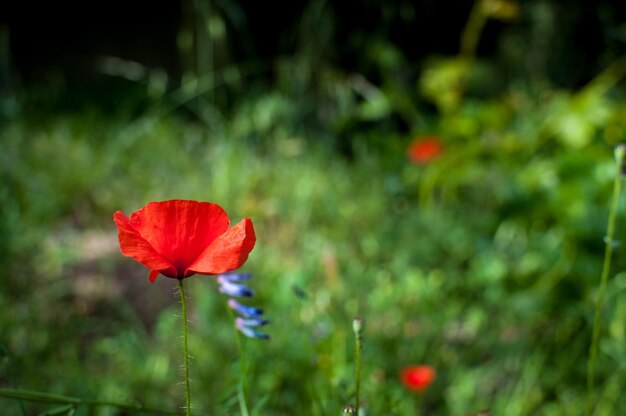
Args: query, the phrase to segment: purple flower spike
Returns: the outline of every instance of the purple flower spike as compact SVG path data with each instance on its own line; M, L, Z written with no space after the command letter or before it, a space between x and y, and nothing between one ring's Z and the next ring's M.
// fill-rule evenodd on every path
M268 324L270 320L262 319L261 317L263 313L262 309L241 304L234 299L228 299L228 306L240 316L235 319L235 327L247 337L262 339L269 339L269 335L256 330L255 328ZM254 294L252 290L238 282L248 280L253 276L249 273L225 273L218 275L217 280L220 292L232 297L252 297Z
M242 324L242 320L237 319L235 324L236 328L246 336L252 338L265 339L269 339L269 335L261 332L249 327Z
M221 276L217 278L220 285L219 290L220 292L230 296L237 297L252 297L254 292L244 285L233 283L221 278Z
M251 279L252 275L251 273L223 273L218 276L218 281L221 281L220 282L225 280L232 283Z
M271 321L267 320L258 318L254 318L246 319L237 317L235 323L238 328L243 326L252 327L257 327L265 325L269 323Z
M263 311L262 309L254 307L241 304L234 299L228 299L228 306L237 313L245 318L258 318L262 315Z

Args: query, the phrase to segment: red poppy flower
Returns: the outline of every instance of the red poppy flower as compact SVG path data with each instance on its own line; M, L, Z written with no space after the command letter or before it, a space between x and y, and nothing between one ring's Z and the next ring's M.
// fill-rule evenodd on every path
M210 203L185 200L172 200L150 203L143 208L131 214L130 219L118 210L114 215L114 220L118 228L121 253L138 261L151 270L149 278L152 283L159 274L172 278L181 279L197 274L213 275L237 269L246 261L256 241L253 225L249 218L245 218L234 227L229 228L230 221L225 211L218 205Z
M425 164L439 157L443 152L443 144L437 137L429 136L416 139L409 146L407 152L409 159L416 164Z
M426 389L436 378L436 373L433 367L425 365L418 366L409 366L402 370L400 377L404 385L411 391L420 392Z

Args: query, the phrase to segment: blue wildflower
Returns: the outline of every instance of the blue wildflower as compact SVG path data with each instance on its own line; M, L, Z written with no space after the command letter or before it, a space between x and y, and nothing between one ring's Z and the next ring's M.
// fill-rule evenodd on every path
M244 285L231 282L225 275L220 275L217 280L220 286L219 288L220 292L234 297L251 297L255 294L248 287Z
M250 280L253 274L249 273L223 273L218 276L218 280L220 279L225 280L231 282L239 282L245 280Z
M244 305L238 302L234 299L229 299L228 304L229 307L240 315L245 318L258 318L262 315L263 311L262 309L250 306Z
M268 324L270 320L262 319L261 317L263 313L262 309L242 304L231 298L228 301L228 306L240 316L235 319L235 327L247 337L263 339L269 339L269 335L259 331L253 328ZM238 282L250 280L252 276L250 273L224 273L217 276L220 292L232 297L254 297L253 291L246 286Z
M256 327L265 325L269 323L270 321L265 319L255 318L251 318L247 319L238 317L237 319L236 317L236 325L237 327L241 326Z
M269 335L256 330L249 326L245 324L247 320L239 318L235 322L235 327L246 336L248 337L262 339L269 339Z

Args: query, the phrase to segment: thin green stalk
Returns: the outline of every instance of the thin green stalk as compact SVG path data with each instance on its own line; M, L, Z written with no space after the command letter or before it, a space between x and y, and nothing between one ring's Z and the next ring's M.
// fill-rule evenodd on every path
M47 403L52 403L71 404L77 406L81 405L102 406L115 407L119 409L135 412L170 415L183 415L183 413L175 411L170 411L147 407L144 406L139 403L124 403L112 401L88 399L79 398L43 392L20 389L0 388L0 396L3 397L32 402Z
M363 319L358 317L353 320L353 330L355 334L355 412L358 416L360 405L360 392L361 370L361 361L362 339Z
M6 375L13 389L18 389L18 386L13 377L12 364L12 357L8 353L4 345L0 343L0 355L6 363ZM19 400L19 404L20 410L22 416L27 416L23 400Z
M359 412L360 398L360 391L361 369L360 357L361 355L361 346L360 337L357 337L355 344L355 381L356 385L355 398L355 402L356 414L360 413Z
M190 382L189 379L189 364L188 343L187 339L188 329L187 313L185 292L184 291L183 279L178 279L178 284L180 292L181 298L182 311L183 331L183 342L184 364L185 381L186 399L186 415L189 416L191 415Z
M600 285L595 306L595 314L593 328L592 341L590 345L587 376L587 385L588 391L586 416L590 416L593 412L594 406L594 380L595 364L600 336L601 322L601 310L605 293L610 267L614 242L613 242L617 209L621 187L622 171L624 159L626 152L626 146L621 144L616 147L615 153L616 159L616 170L613 191L608 220L605 244L605 252Z
M239 405L242 416L249 416L249 413L245 393L245 383L246 377L245 358L243 344L241 335L234 325L233 326L239 359L239 369L240 373L237 391ZM233 322L236 318L233 312L230 308L227 308Z
M487 20L484 10L483 0L476 0L472 9L461 38L460 56L471 60L475 58L478 42L483 29Z
M211 1L194 0L194 10L196 13L195 27L196 31L196 45L195 49L196 55L196 77L205 76L212 78L214 75L212 70L213 66L213 39L209 27L211 19ZM210 104L213 104L213 89L207 92ZM202 94L199 83L196 92L199 98ZM209 82L213 82L211 78Z

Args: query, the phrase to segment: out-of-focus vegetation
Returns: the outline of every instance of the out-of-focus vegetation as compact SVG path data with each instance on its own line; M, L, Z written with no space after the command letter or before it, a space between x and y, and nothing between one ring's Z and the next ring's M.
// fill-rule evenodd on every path
M482 0L475 5L463 1L464 19L441 29L463 35L455 50L438 47L437 32L416 39L421 58L393 31L397 21L403 34L429 10L429 2L364 2L360 7L379 16L370 29L346 19L352 7L311 0L284 32L285 39L274 55L240 62L228 43L254 44L255 17L234 1L189 4L178 38L183 61L180 82L166 72L111 56L96 61L100 79L80 90L59 85L3 83L0 153L0 263L3 276L0 294L0 380L2 385L105 400L136 400L153 407L176 410L182 403L180 336L174 280L161 277L151 286L145 268L120 255L111 214L120 208L127 214L151 201L178 198L205 200L221 204L235 221L247 215L253 219L259 241L244 269L253 273L256 302L272 320L270 342L248 341L248 400L253 413L263 415L335 415L354 397L352 317L365 318L361 396L370 415L463 415L489 408L496 415L580 415L586 404L586 370L594 307L602 264L609 200L615 169L612 146L624 139L626 112L624 93L626 27L614 16L623 8L610 3L566 5L547 1ZM238 366L231 321L213 277L195 276L187 280L191 311L192 398L196 414L237 415ZM622 388L626 383L626 261L618 244L602 313L603 327L596 373L597 415L626 414ZM397 377L404 367L424 363L437 369L437 380L422 394L406 391ZM443 153L429 163L413 164L405 153L413 138L434 135L443 143ZM589 37L598 44L577 43L590 10L596 15ZM82 406L77 415L127 415L111 408ZM0 399L3 414L23 414L18 400ZM619 206L617 240L625 241L624 208ZM23 403L27 415L45 411L49 405Z

